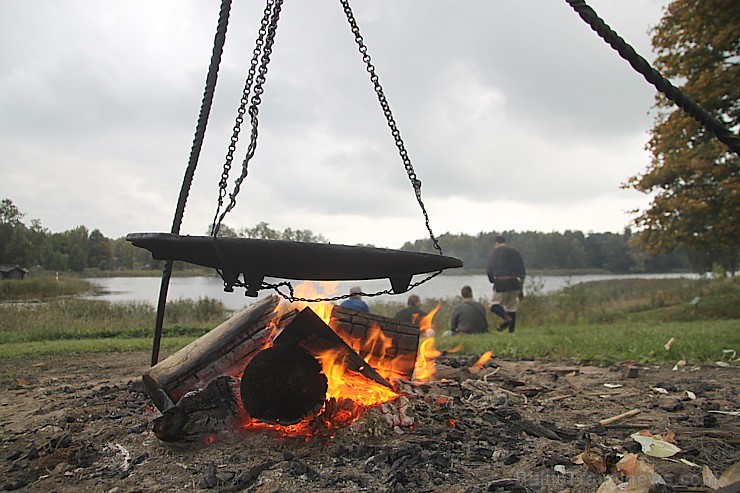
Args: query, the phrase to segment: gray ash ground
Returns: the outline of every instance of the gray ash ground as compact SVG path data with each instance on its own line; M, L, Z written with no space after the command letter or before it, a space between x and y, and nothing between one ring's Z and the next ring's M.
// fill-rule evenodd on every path
M640 447L629 435L644 428L659 434L671 429L682 452L675 457L709 467L718 475L739 460L740 418L728 413L740 409L738 369L712 366L686 367L673 371L670 367L640 366L636 378L623 378L623 365L599 367L544 361L505 361L493 358L481 371L471 373L470 364L476 358L445 356L438 360L437 381L406 387L413 426L394 426L387 422L394 415L375 407L354 425L313 437L282 437L267 431L238 433L220 437L209 443L167 444L154 437L151 424L159 415L143 392L140 376L148 367L147 353L112 354L41 357L0 361L0 486L6 490L49 492L167 492L172 491L327 492L595 492L606 477L574 462L590 438L592 448L612 462L624 451L640 452ZM668 484L654 491L702 491L701 469L676 461L640 456L640 460L651 463ZM638 408L641 412L625 422L598 427L599 420Z

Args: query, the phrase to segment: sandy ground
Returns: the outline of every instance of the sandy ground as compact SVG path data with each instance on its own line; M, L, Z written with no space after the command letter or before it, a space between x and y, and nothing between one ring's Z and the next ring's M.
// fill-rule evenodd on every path
M141 375L148 367L149 354L134 352L44 357L0 361L0 479L5 490L49 492L155 492L200 490L274 492L313 491L428 492L595 492L607 476L576 462L588 444L610 467L625 451L637 452L640 460L652 465L668 485L659 491L703 491L701 469L689 464L708 465L717 475L739 460L740 417L731 413L740 410L740 369L713 366L685 367L675 371L668 367L638 366L635 378L624 378L624 364L604 368L555 362L493 360L477 374L470 371L471 357L440 357L437 381L407 388L413 426L389 426L381 410L369 410L364 419L329 436L283 437L262 430L222 436L212 443L166 444L152 434L152 422L159 415L143 391ZM672 430L681 452L669 460L645 456L630 435L644 428L660 435ZM598 426L599 421L633 409L641 410L633 418L607 426Z

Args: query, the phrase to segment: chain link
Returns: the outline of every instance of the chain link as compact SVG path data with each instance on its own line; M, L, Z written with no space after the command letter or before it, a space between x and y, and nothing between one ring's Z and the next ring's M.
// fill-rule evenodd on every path
M364 61L376 94L389 127L410 182L414 190L417 201L424 217L426 228L435 249L442 255L442 250L431 228L429 217L422 199L421 188L422 183L416 174L396 123L372 61L354 16L348 0L339 0L349 23L357 45Z
M283 0L268 0L261 26L244 91L219 186L219 201L211 233L215 237L225 216L236 204L236 199L243 181L248 173L248 165L256 150L258 133L258 116L262 93ZM414 169L386 97L350 6L348 0L340 0L372 84L383 112L424 218L425 224L434 248L442 255L442 250L431 228L429 216L422 199L421 187L422 183ZM229 196L229 203L223 212L219 215L227 189L227 182L243 118L253 79L256 74L251 103L248 110L252 127L249 144L240 175L235 181L233 192ZM348 298L349 294L320 298L308 298L296 297L292 284L287 281L275 284L262 282L260 289L273 289L278 295L291 302L333 302ZM432 272L425 279L409 284L407 291L412 289L434 278L443 271ZM216 269L226 285L248 288L247 284L239 280L227 282L221 271ZM397 294L390 289L371 293L358 293L367 297ZM288 287L288 293L281 292L280 287ZM257 60L261 54L260 65L255 71Z
M218 202L211 229L211 234L215 237L218 233L220 225L218 218L225 197L227 192L228 180L239 138L241 128L252 88L254 77L257 71L257 65L265 43L265 39L270 22L270 18L272 13L272 0L268 0L266 4L254 48L250 66L235 120L233 131L228 148L219 185L219 191Z
M212 228L212 235L215 237L226 214L234 208L242 184L248 173L248 166L256 151L259 125L258 114L269 64L276 33L283 0L268 0L266 5L258 39L253 53L253 57L235 125L219 187L219 203ZM250 140L242 166L241 175L235 180L233 191L229 195L229 202L223 212L219 214L226 192L228 177L234 152L238 139L243 116L248 111L250 117L251 127ZM249 96L249 88L253 85L250 107L245 111L246 100ZM259 57L259 67L255 69L257 57Z

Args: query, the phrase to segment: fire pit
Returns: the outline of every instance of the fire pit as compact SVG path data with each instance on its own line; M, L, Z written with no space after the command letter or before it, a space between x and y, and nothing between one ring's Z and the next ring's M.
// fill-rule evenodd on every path
M258 301L200 338L149 369L143 376L145 390L162 414L155 422L154 432L162 441L183 441L208 440L215 435L243 430L271 428L281 433L313 434L320 430L346 426L359 418L368 407L393 401L398 398L397 382L411 380L416 370L425 375L426 358L417 358L422 330L429 325L434 312L418 326L325 303L314 307L280 304L276 295Z

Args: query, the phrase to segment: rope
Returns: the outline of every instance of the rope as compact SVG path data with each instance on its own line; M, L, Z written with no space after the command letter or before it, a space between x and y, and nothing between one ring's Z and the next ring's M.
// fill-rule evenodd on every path
M679 89L674 86L655 69L641 56L628 43L606 24L590 6L583 0L565 0L593 30L639 73L659 91L702 125L711 132L733 152L740 155L740 137L726 128L724 124Z
M187 200L203 143L216 85L220 63L226 36L231 5L231 0L222 0L212 54L198 120L189 160L183 180L172 226L171 234L179 234ZM152 367L158 362L159 351L168 290L173 264L173 260L167 260L163 272L159 295L152 353Z

